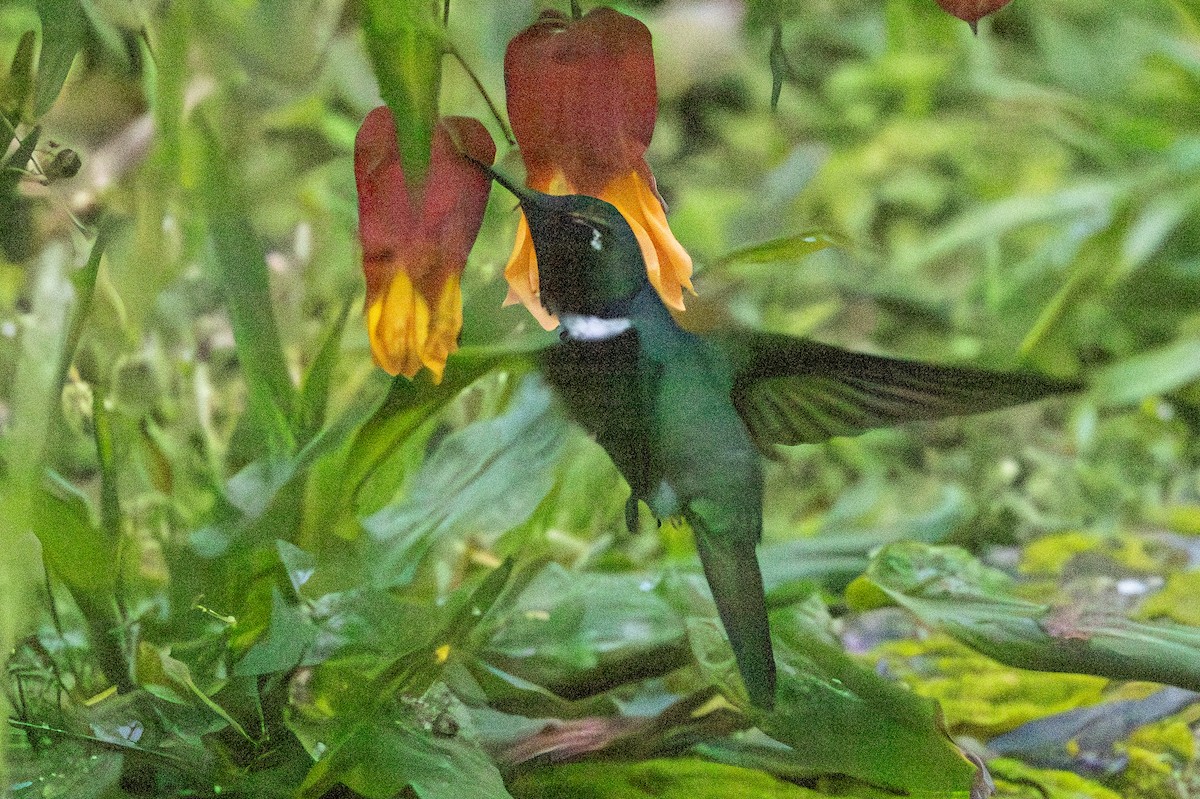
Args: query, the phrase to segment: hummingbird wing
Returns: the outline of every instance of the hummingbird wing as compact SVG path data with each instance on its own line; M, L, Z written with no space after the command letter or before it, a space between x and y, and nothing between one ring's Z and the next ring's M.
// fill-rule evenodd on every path
M609 339L583 341L567 339L538 353L538 365L543 374L559 395L569 415L595 438L606 451L631 488L632 501L648 495L651 477L651 417L653 407L647 383L647 368L643 360L636 331L630 330Z
M818 342L783 335L748 331L737 331L712 337L731 357L736 371L732 399L760 451L768 452L771 444L791 445L821 442L833 437L855 435L874 428L914 421L985 412L1083 388L1081 384L1027 373L991 371L977 368L939 365L854 352Z
M761 533L761 501L754 507L738 507L725 503L695 499L684 508L684 516L692 527L704 572L750 699L757 706L768 710L774 706L776 674L761 573L754 549Z

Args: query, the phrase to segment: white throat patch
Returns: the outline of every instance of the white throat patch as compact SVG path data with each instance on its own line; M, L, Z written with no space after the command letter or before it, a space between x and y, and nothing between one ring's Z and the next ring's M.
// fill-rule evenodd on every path
M559 317L560 323L570 338L581 341L600 341L610 339L619 335L632 327L630 319L621 317L609 319L587 315L563 313Z

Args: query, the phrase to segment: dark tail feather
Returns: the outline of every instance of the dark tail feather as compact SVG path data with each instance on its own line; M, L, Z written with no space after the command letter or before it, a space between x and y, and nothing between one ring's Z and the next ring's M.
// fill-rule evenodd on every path
M692 525L704 570L738 666L752 703L768 711L774 706L776 674L762 579L753 543L716 534L696 514L687 514Z

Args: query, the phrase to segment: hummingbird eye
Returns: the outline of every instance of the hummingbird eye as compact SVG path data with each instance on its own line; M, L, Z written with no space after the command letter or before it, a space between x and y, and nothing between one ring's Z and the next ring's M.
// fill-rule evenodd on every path
M573 217L571 221L591 231L591 237L589 244L592 249L600 253L604 248L604 235L602 231L601 226L594 223L585 218L579 217Z

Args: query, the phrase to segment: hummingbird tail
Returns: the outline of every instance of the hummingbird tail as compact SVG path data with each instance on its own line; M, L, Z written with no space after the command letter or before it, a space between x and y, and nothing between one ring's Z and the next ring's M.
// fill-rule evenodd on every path
M775 702L776 671L761 574L755 551L754 538L715 529L707 523L701 513L692 512L685 514L693 528L705 574L744 683L753 705L770 710Z

